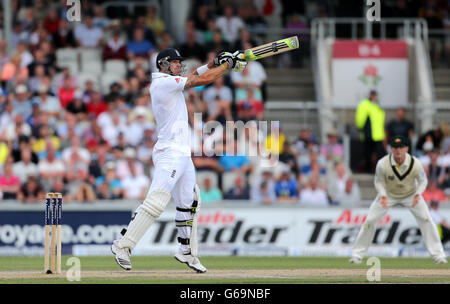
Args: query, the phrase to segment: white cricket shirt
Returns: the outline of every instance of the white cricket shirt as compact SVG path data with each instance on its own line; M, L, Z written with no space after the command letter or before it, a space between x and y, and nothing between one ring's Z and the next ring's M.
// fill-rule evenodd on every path
M374 185L378 192L382 196L387 196L391 198L404 198L416 194L422 194L427 185L427 178L423 167L417 158L407 153L405 160L400 166L397 166L392 154L386 155L377 162Z
M187 108L183 92L187 77L177 76L172 76L168 74L159 73L152 73L152 82L150 88L150 92L152 103L152 110L156 121L158 138L154 148L155 152L159 150L169 149L174 152L181 152L182 156L191 156L190 141L190 133L189 129Z

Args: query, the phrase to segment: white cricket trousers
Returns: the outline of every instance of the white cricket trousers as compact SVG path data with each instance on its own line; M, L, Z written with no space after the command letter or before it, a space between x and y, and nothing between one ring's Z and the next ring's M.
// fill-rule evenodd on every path
M441 241L436 227L429 213L428 206L421 195L418 204L412 207L414 195L400 199L388 198L388 207L384 209L380 202L381 197L379 194L371 205L365 222L360 230L355 243L352 249L352 256L354 257L363 258L372 242L376 231L376 228L381 219L385 216L389 208L396 205L401 205L408 208L415 218L417 222L429 254L434 258L446 257L445 255Z
M195 167L190 156L184 156L165 149L161 151L156 151L153 155L153 159L155 167L151 185L147 193L147 198L153 190L164 190L171 193L173 200L178 208L189 209L192 205L194 198L194 189L196 181ZM175 221L181 221L192 220L194 215L189 212L182 212L177 210ZM178 233L178 237L190 239L191 227L177 227ZM189 246L185 245L180 245L180 250L184 253L189 251ZM134 213L137 214L141 208L141 204Z

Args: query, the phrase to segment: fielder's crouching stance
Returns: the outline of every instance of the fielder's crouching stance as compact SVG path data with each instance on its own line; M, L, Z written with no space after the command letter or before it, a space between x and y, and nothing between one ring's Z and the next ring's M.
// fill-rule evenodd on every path
M206 65L200 67L194 72L182 77L181 72L183 59L177 50L170 48L160 52L157 57L157 65L160 72L152 74L152 79L150 90L153 111L157 126L158 138L153 150L153 159L155 166L152 183L144 201L137 209L134 217L120 240L114 240L111 249L117 262L122 268L128 270L132 268L130 258L132 250L155 220L163 213L172 197L176 205L176 224L180 245L175 257L178 261L186 264L197 272L205 272L206 268L201 264L197 256L197 239L196 235L197 215L200 205L200 193L196 181L195 170L191 157L189 139L188 112L182 90L211 83L223 75L229 68L238 71L244 69L247 63L243 59L243 53L239 51L233 53L223 52Z
M446 264L447 262L441 241L436 227L431 217L426 203L421 195L426 188L427 184L427 178L423 167L417 158L407 153L408 149L408 144L406 139L402 136L394 136L390 143L393 153L383 157L377 162L375 177L375 187L378 193L376 198L370 207L368 216L360 230L356 241L353 247L350 263L361 263L364 256L373 240L376 231L376 227L380 220L387 212L389 207L399 205L408 207L411 212L414 216L417 222L428 251L436 263Z

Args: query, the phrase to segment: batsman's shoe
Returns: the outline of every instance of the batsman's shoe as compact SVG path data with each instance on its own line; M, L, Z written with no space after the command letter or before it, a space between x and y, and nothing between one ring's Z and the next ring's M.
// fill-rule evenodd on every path
M448 262L446 258L436 258L435 261L436 264L447 264Z
M358 257L354 257L356 256L352 257L349 259L349 263L360 264L362 263L362 259Z
M190 268L198 272L198 273L202 273L206 272L207 269L201 264L198 258L191 255L190 253L188 254L176 253L178 254L175 254L174 258L180 262L183 263L187 264Z
M126 270L131 270L132 268L131 262L130 259L131 253L129 249L130 248L122 248L118 246L118 240L115 240L112 245L111 248L112 253L115 255L115 259L119 266Z

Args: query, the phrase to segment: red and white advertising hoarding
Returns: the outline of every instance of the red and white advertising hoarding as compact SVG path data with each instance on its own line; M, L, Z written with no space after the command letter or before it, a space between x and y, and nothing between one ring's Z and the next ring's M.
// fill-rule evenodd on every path
M408 99L408 50L406 41L396 40L336 40L333 45L332 58L332 97L333 106L355 108L362 99L367 98L370 90L373 89L377 90L380 104L384 108L396 108L400 106L406 106Z

